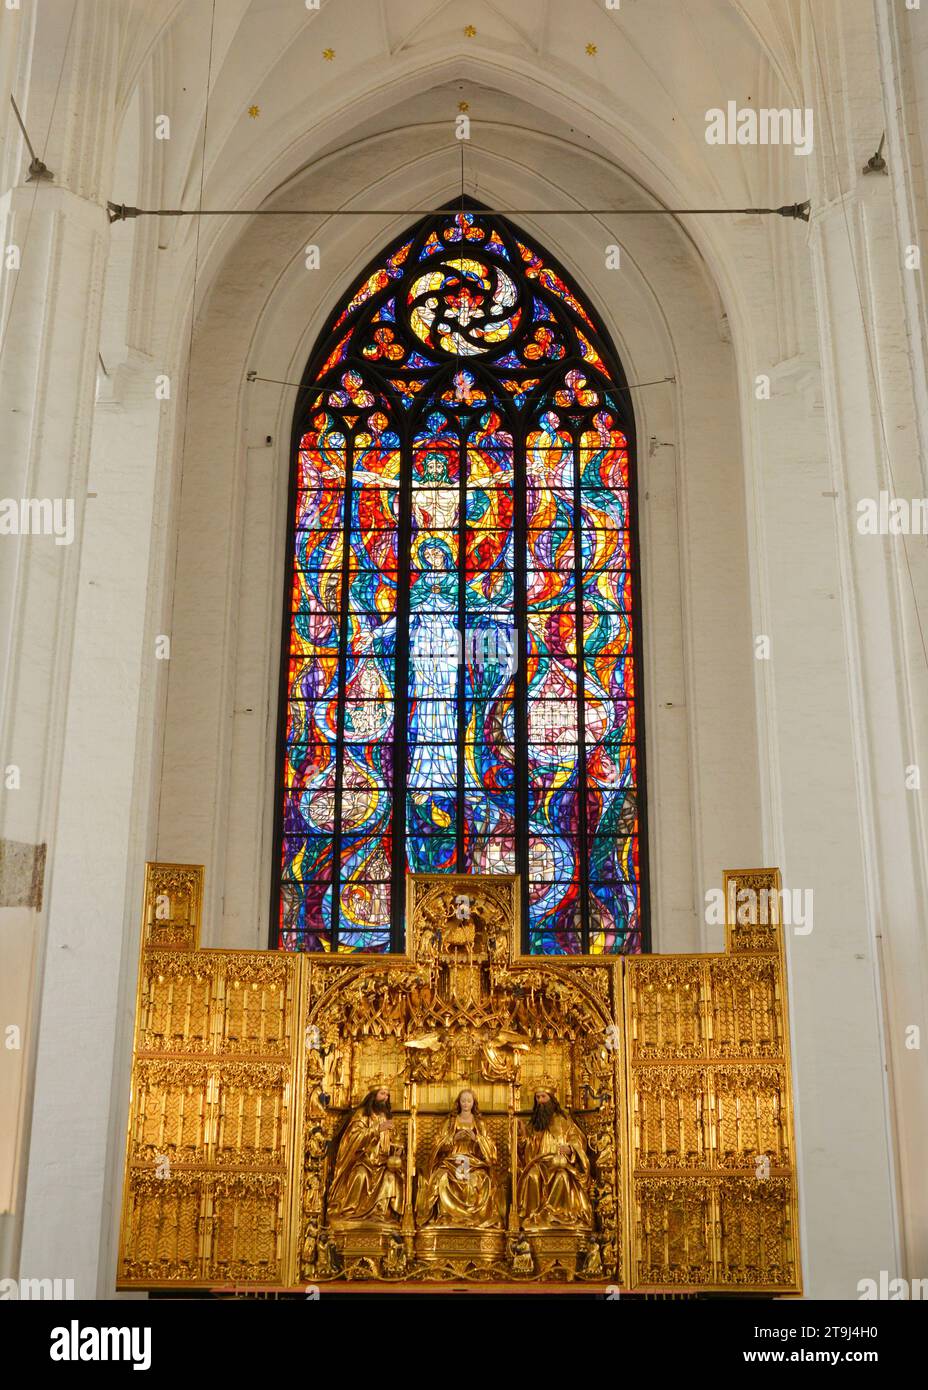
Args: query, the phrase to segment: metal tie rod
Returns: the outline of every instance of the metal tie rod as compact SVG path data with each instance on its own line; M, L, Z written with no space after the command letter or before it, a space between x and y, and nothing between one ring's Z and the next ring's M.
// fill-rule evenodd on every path
M108 201L107 206L110 223L144 217L310 216L314 217L355 216L395 217L400 216L455 215L462 211L459 207L389 209L314 208L258 209L144 209ZM745 208L540 208L476 209L477 216L571 216L586 215L601 216L660 215L680 216L777 215L785 218L809 222L811 202L806 201L776 208L753 207Z

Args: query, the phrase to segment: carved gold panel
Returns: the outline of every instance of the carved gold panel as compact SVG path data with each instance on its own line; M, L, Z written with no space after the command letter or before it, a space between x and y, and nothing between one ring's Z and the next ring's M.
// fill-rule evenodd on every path
M645 1178L636 1180L634 1189L636 1214L633 1243L633 1264L637 1277L634 1283L635 1288L674 1286L702 1287L713 1283L714 1265L712 1250L712 1214L711 1186L704 1179Z
M143 945L146 950L163 949L195 950L198 946L202 900L203 871L201 866L164 864L148 864L146 868L143 927Z
M633 1160L637 1169L700 1168L706 1165L710 1139L711 1104L705 1068L672 1066L654 1067L641 1066L633 1071Z
M132 1166L127 1171L119 1285L157 1287L166 1284L194 1284L203 1280L205 1264L201 1254L201 1214L204 1209L203 1181L199 1173L177 1172L166 1178L159 1178L153 1168Z
M704 976L699 960L692 958L642 956L625 961L630 1032L629 1044L632 1060L694 1058L706 1056L707 1044L704 999Z
M788 1117L789 1103L786 1071L783 1066L744 1064L711 1069L712 1099L713 1151L717 1168L767 1170L763 1158L767 1159L772 1170L790 1169L792 1162Z
M727 912L726 954L670 958L642 957L626 963L625 981L628 1040L629 1147L635 1208L630 1234L631 1288L691 1286L709 1289L744 1288L798 1292L801 1286L796 1248L797 1208L782 928L779 924L779 873L775 870L731 870L724 875Z
M725 1286L758 1289L795 1287L798 1277L796 1262L795 1202L792 1179L777 1176L764 1183L749 1180L733 1181L720 1185L717 1192L719 1243L716 1282Z
M286 1244L286 1212L287 1180L284 1174L236 1174L212 1176L209 1184L207 1208L208 1244L205 1254L206 1276L221 1282L272 1284L281 1282L285 1274Z
M784 1177L774 1178L762 1184L748 1180L686 1179L678 1178L641 1178L634 1183L637 1213L633 1238L633 1259L637 1276L636 1289L688 1286L698 1288L788 1292L799 1288L795 1238L795 1200L792 1181Z
M211 1031L215 974L201 958L200 953L169 951L165 947L157 952L144 951L142 958L138 1050L152 1053L161 1052L171 1053L184 1052L201 1054L212 1051Z
M200 950L196 944L203 871L187 866L150 865L147 874L127 1155L119 1287L189 1284L215 1286L231 1282L282 1284L289 1274L293 1153L293 1092L302 971L300 959L277 953ZM181 948L174 944L182 927L189 945Z
M288 1144L290 1068L281 1065L228 1063L216 1069L216 1106L214 1160L217 1164L238 1166L281 1167L286 1160Z
M726 919L727 948L729 952L760 950L777 952L779 937L781 880L779 870L774 868L744 870L726 870L723 879Z
M134 1099L130 1135L129 1160L134 1165L144 1164L154 1166L157 1154L174 1154L174 1163L199 1166L206 1163L209 1140L209 1066L201 1062L141 1059L136 1064L134 1072Z
M217 1051L225 1055L290 1056L293 1045L291 1026L295 1008L295 990L299 985L298 975L288 957L283 954L268 953L230 953L225 958L225 970L219 977L219 994L217 1002Z
M152 1287L176 1283L215 1286L231 1283L280 1283L284 1275L286 1178L282 1175L175 1173L161 1180L153 1172L130 1169L123 1240L125 1252L120 1283L127 1288L139 1284Z
M782 971L779 955L771 953L713 958L707 965L709 994L711 1002L711 1037L709 1051L712 1057L774 1058L783 1055Z

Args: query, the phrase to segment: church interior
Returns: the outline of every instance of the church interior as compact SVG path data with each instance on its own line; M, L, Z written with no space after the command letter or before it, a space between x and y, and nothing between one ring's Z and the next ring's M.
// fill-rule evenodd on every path
M4 1297L102 1300L476 1294L818 1301L928 1297L928 829L920 757L928 755L928 174L928 4L891 0L0 0L0 1288Z

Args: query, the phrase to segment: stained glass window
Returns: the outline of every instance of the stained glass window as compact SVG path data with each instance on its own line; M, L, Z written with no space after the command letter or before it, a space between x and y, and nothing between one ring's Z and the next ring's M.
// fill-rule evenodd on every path
M378 951L401 950L407 872L521 873L525 949L537 953L634 952L643 949L642 740L636 673L638 659L631 413L622 373L604 331L562 271L504 221L473 209L428 219L365 275L324 332L301 388L296 420L279 804L280 880L275 905L279 946L287 950Z

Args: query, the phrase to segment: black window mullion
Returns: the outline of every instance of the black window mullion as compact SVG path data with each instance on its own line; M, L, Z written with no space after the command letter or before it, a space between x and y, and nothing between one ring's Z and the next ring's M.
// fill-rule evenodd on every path
M463 417L458 417L459 439L459 506L458 529L458 656L457 759L456 861L456 871L461 874L464 870L465 817L464 813L466 706L468 644L467 640L466 563L467 534L466 521L467 486L467 449L468 427Z
M408 755L409 692L410 564L412 517L412 444L410 431L404 431L401 440L397 534L397 579L395 665L395 699L392 840L391 951L402 951L405 918L407 765Z
M583 576L581 534L582 509L581 505L579 431L579 427L572 432L573 478L573 509L576 643L578 740L578 799L579 819L578 828L579 890L581 919L581 953L588 954L590 941L589 864L588 854L585 681L583 623Z
M338 676L338 698L336 718L335 779L332 884L332 951L337 951L340 926L340 903L342 836L342 787L344 767L344 737L349 619L349 581L352 504L351 492L353 479L354 437L353 432L346 432L345 461L345 487L340 599L341 607L339 633Z
M530 951L529 925L529 868L528 851L529 829L528 750L528 686L527 667L528 645L527 610L527 508L526 459L527 433L518 423L514 429L513 446L513 520L514 568L513 585L514 631L512 635L513 652L515 663L514 684L516 788L515 809L516 867L521 887L521 935L523 952Z

